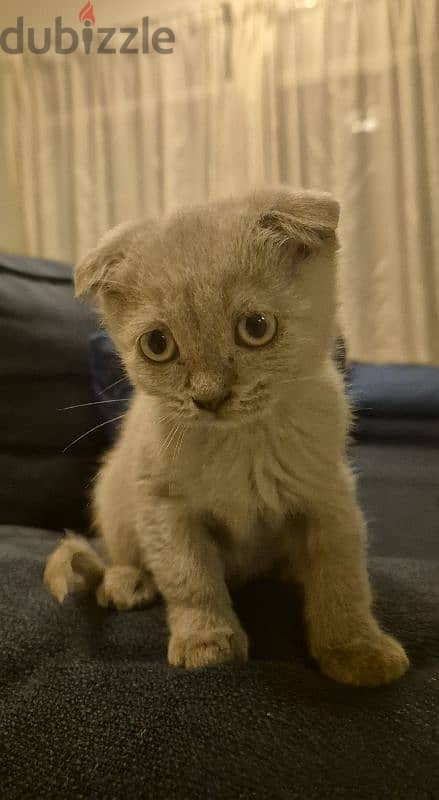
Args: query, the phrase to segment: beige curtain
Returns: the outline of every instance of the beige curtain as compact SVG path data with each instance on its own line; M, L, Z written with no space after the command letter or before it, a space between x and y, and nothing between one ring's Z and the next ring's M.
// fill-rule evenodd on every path
M75 260L109 227L123 220L160 213L181 205L245 190L260 183L282 182L331 190L342 202L341 296L350 355L358 360L439 363L439 0L250 0L236 1L159 20L175 29L176 43L173 55L47 56L2 57L8 174L22 210L23 248L29 254Z

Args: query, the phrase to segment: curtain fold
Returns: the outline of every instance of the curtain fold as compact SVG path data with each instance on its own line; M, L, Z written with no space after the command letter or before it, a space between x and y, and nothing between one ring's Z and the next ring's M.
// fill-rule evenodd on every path
M63 259L77 259L111 226L127 219L160 214L183 205L247 190L256 185L282 182L332 191L342 203L340 285L344 323L350 356L361 361L439 363L439 0L234 0L203 10L192 10L161 22L173 28L176 38L173 55L3 56L1 62L10 183L14 184L23 215L24 250L30 254Z

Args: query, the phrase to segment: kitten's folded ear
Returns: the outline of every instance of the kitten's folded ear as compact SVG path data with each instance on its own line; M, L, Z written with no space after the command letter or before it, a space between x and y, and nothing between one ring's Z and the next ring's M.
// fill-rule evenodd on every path
M338 224L340 208L338 202L329 194L321 192L303 190L296 192L281 189L270 192L262 192L254 198L259 209L257 220L257 229L262 238L280 246L286 244L293 245L298 258L305 258L312 254L312 250L319 249L326 242L336 243L335 232Z
M117 226L105 234L97 245L75 268L75 293L78 298L87 295L95 296L103 290L117 291L119 286L121 290L124 288L122 278L122 266L136 233L141 229L141 223L128 223Z

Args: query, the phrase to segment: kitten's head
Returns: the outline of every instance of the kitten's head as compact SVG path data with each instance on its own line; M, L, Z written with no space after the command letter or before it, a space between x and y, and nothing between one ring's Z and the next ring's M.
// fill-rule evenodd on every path
M113 338L136 390L159 397L167 412L181 415L182 420L199 424L241 423L270 411L281 397L294 395L294 381L312 376L327 358L332 342L335 313L335 267L337 244L335 232L340 207L329 195L312 192L291 192L283 189L262 191L238 201L226 201L181 212L163 220L123 226L111 231L75 270L77 295L93 293L105 324Z

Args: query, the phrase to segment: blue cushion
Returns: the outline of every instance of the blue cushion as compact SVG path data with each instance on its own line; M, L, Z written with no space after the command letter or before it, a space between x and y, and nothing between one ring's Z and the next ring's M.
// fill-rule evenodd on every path
M96 414L90 377L88 336L99 327L96 317L87 307L74 299L71 265L26 257L0 254L0 519L1 523L39 525L48 528L61 529L65 527L83 528L86 523L87 487L106 442L98 429L94 434L80 439L71 449L63 452L67 446L100 421Z
M351 367L348 376L350 398L355 408L363 414L385 417L420 418L434 418L439 419L439 367L412 365L379 365L354 363Z

